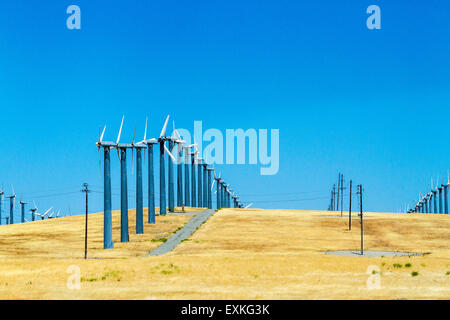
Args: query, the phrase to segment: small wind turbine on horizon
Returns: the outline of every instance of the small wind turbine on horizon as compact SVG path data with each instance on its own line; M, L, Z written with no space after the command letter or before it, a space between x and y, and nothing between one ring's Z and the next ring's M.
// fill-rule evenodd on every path
M37 212L37 210L34 214L37 216L41 217L41 220L44 220L47 215L48 217L49 212L54 208L52 207L50 207L47 211L42 214ZM38 210L37 208L34 209Z
M15 201L16 195L13 186L11 185L13 195L6 197L10 199L10 211L9 224L14 224L14 211Z

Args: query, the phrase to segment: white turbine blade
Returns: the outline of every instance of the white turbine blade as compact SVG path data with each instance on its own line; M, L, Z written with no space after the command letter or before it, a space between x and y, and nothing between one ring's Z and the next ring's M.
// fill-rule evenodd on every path
M106 128L106 125L105 125L101 134L99 137L99 143L101 143L103 139Z
M161 132L160 137L161 138L166 136L166 132L167 126L169 119L169 114L166 118L164 125Z
M176 161L175 157L174 157L164 143L164 148L166 152L167 154L168 152L168 154L175 163Z
M211 191L212 191L214 186L215 180L214 178L212 185L211 186Z
M135 124L134 132L133 136L132 145L134 145L135 139L136 130L136 126Z
M178 138L176 136L176 131L175 122L173 119L173 127L172 138L174 139Z
M144 136L144 140L143 138L144 142L146 139L147 129L148 117L146 117L145 127Z
M252 203L251 203L244 208L248 208L254 204Z
M199 145L196 143L195 136L193 140L194 140L194 146L197 153L199 152L197 146Z
M178 130L175 129L175 132L179 140L182 140L182 138L178 131Z
M43 215L44 216L48 214L50 210L54 209L52 208L54 207L50 207Z
M121 125L119 130L118 137L116 143L117 144L119 144L121 136L123 126L124 118L124 114L121 122Z
M13 191L13 196L15 196L15 192L12 184L11 183L12 193Z
M33 204L35 209L37 209L37 207L34 200L33 199Z

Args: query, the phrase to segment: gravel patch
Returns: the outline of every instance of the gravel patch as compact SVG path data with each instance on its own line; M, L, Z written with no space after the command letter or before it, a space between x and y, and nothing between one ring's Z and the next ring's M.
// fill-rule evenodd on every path
M379 251L365 250L363 255L361 255L361 252L356 250L343 250L341 251L324 251L325 254L356 257L386 257L407 256L417 256L424 255L421 253L402 252L390 251Z
M197 214L191 219L187 222L185 226L173 235L164 243L145 256L163 255L173 250L179 243L193 234L197 228L211 216L216 212L212 209L208 209L204 211Z

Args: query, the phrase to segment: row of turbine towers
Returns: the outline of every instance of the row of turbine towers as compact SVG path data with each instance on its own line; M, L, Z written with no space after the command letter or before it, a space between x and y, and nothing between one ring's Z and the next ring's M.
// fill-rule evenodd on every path
M135 142L136 126L131 144L120 142L124 120L123 116L116 142L103 140L106 128L100 129L98 140L96 144L99 154L99 164L101 172L101 151L103 147L104 209L104 249L110 249L114 247L112 239L112 211L110 153L112 149L116 149L120 163L121 235L121 242L129 242L128 225L128 198L127 175L127 150L132 149L132 164L134 164L134 150L136 150L136 234L144 234L143 199L143 180L142 157L146 148L148 155L148 224L155 224L155 193L153 151L153 145L159 145L160 172L159 201L160 215L167 215L167 206L170 213L175 211L175 203L174 162L177 167L177 192L176 203L177 207L202 207L212 209L212 194L215 183L216 185L217 209L224 207L242 208L243 206L237 195L232 192L230 185L225 182L206 161L198 156L199 152L196 143L190 144L183 140L173 122L173 133L170 137L166 135L169 116L167 116L159 137L147 139L147 129L148 117L146 121L143 141ZM166 152L168 156L168 189L166 192L166 180L165 157ZM176 146L178 161L173 154ZM184 176L182 161L184 154ZM168 200L166 204L166 193Z
M443 182L439 186L439 179L437 179L437 184L434 186L432 177L431 180L431 184L430 191L425 194L426 195L419 194L419 199L412 208L406 208L406 213L424 213L445 214L449 214L448 207L448 194L450 183L450 176L448 172L447 177L447 185Z
M11 224L15 224L14 217L14 209L16 206L16 201L15 203L16 195L13 187L11 184L12 194L8 196L5 196L4 190L0 190L0 226L4 223L1 221L5 220L5 225ZM36 217L38 217L42 220L44 220L46 216L48 219L55 218L59 218L60 211L50 213L53 207L49 208L45 213L39 213L36 205L33 200L34 208L29 209L31 218L30 220L27 219L25 213L26 212L25 207L27 203L23 200L19 200L18 204L21 210L20 223L31 222L35 221ZM3 197L9 198L9 216L3 217Z

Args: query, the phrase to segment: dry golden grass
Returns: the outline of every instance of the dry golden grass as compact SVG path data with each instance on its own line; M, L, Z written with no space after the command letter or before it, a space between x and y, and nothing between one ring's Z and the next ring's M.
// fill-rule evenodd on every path
M119 230L114 230L116 249L102 250L102 215L91 215L92 225L97 218L97 225L91 228L90 256L109 258L92 260L74 259L83 256L83 216L0 228L0 258L0 299L43 299L450 299L450 293L450 254L450 215L409 215L382 213L367 213L365 223L365 249L430 253L423 256L372 258L323 255L323 250L359 250L359 220L354 219L352 232L347 230L348 218L327 218L328 212L310 211L243 209L222 209L199 228L189 240L182 243L172 252L162 256L139 257L158 245L150 238L165 237L190 218L177 216L159 217L155 226L146 225L145 236L134 236L134 223L130 222L130 244L118 243ZM69 276L66 269L71 265L79 265L83 279L80 290L69 290L65 284ZM370 275L366 273L369 266L377 266L381 272L381 289L371 290L365 285ZM24 238L37 243L24 245ZM119 226L117 212L113 226ZM420 275L413 277L411 271L417 271ZM401 269L393 264L402 264Z

